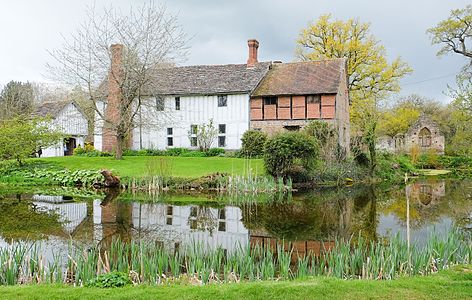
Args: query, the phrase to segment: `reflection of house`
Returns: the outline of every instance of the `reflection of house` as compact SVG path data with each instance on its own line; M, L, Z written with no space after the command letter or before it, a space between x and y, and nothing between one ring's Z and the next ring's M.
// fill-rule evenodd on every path
M425 206L436 203L445 196L445 181L433 181L429 182L417 182L410 184L406 186L406 192L409 197L412 201L417 201Z
M295 263L299 257L303 257L308 254L316 256L319 256L323 251L332 249L335 245L334 241L305 240L287 241L282 240L274 237L266 233L265 230L260 229L256 230L251 230L250 235L250 246L253 250L256 247L269 247L275 254L280 248L287 252L291 252L292 253L291 257L292 263Z
M444 153L445 142L444 137L441 133L437 124L424 114L422 114L415 124L413 124L405 134L399 134L392 138L385 136L378 139L377 146L380 150L384 150L390 152L410 152L416 148L419 152L424 152L432 150L440 154Z
M59 141L56 146L52 146L44 149L42 149L42 156L47 157L57 156L72 155L75 148L80 145L84 147L85 138L88 133L88 123L85 115L74 102L68 101L62 102L45 102L40 105L36 111L36 115L42 117L48 117L52 119L50 122L50 127L61 132L67 136L64 141Z
M87 204L84 202L80 203L72 202L68 203L64 200L62 196L54 196L34 195L32 199L33 199L33 203L36 207L50 211L54 211L60 215L59 221L62 225L64 229L68 234L72 234L77 227L86 219L87 215Z
M152 238L161 242L168 249L176 249L188 246L194 242L200 243L205 247L209 247L213 250L220 247L230 252L237 250L240 246L244 249L247 245L248 241L248 231L241 222L241 212L239 208L230 206L223 208L214 208L198 206L178 206L162 204L147 204L133 203L132 216L133 226L138 232L142 232L143 236L148 235Z

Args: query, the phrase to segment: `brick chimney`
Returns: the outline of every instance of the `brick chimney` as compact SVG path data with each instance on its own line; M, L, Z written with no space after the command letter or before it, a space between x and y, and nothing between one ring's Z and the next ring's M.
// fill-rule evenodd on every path
M108 79L108 86L107 105L105 111L105 119L109 121L104 123L102 147L102 151L112 152L116 146L116 135L110 123L115 124L119 123L120 113L119 113L121 102L120 82L122 79L122 65L123 45L119 44L114 44L110 46L111 64Z
M248 39L249 54L247 62L247 66L248 68L252 68L255 67L258 62L257 58L257 54L259 45L259 42L255 39L250 39L249 41Z

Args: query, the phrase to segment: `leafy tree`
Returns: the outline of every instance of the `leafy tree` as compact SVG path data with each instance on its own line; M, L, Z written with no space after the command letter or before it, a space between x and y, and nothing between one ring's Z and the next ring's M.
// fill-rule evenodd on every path
M316 163L319 150L318 142L312 137L300 132L283 132L269 138L265 144L264 151L264 164L269 174L275 177L287 178L289 177L293 178L299 176L305 177L310 175L310 171L312 171Z
M379 125L379 133L393 137L401 133L406 133L412 124L417 121L420 115L420 111L414 108L404 107L400 106L384 112L382 115L382 119Z
M0 94L0 120L10 119L21 115L25 116L30 114L33 110L34 96L34 92L32 84L28 82L24 83L15 81L10 81L3 89Z
M297 54L299 58L305 61L313 61L322 59L343 58L347 58L347 71L349 79L349 89L353 100L359 98L366 98L374 95L378 96L386 92L396 92L400 90L399 80L404 76L412 71L410 67L399 58L394 59L390 64L387 60L385 48L379 42L370 32L370 24L366 23L362 23L357 19L350 19L346 21L338 20L331 20L331 15L323 15L316 21L301 31L297 44Z
M441 44L443 47L438 51L438 55L444 55L453 52L472 59L472 49L467 47L472 39L472 5L467 5L465 8L452 10L448 19L439 22L437 26L429 29L427 31L430 35L433 44Z
M40 147L44 148L56 144L63 139L62 134L50 128L50 127L46 119L33 119L15 118L13 119L0 121L0 159L4 160L15 159L21 165L25 159L29 157L37 151Z
M370 24L361 22L357 19L350 19L346 21L332 19L330 14L322 16L316 21L301 31L297 44L297 55L302 60L315 60L337 58L347 58L347 71L350 96L352 101L351 114L352 127L357 141L361 144L353 149L362 149L362 143L368 147L370 156L371 170L375 169L376 161L375 145L377 133L377 127L380 117L379 108L381 103L389 93L400 91L399 80L413 70L398 57L389 63L386 56L386 50L370 32Z
M472 65L472 49L469 47L472 40L472 5L467 5L465 8L452 10L450 14L449 18L440 22L434 27L427 30L430 35L432 43L442 45L442 48L437 52L438 56L454 53L458 54L466 58L468 62L460 74L456 77L457 89L450 88L450 94L454 99L453 107L458 110L452 116L457 132L451 137L451 141L455 146L450 148L459 150L458 153L469 154L472 152L472 148L467 142L472 135L472 128L469 127L472 120L472 73L470 69Z

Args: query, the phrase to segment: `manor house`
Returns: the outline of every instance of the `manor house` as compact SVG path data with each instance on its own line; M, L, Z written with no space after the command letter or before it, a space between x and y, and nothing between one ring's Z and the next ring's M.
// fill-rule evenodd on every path
M162 149L174 147L197 148L196 125L207 124L211 119L219 132L212 146L231 150L240 149L242 134L249 129L261 130L270 134L282 130L299 130L311 120L321 120L331 123L338 130L339 145L349 152L350 129L349 116L349 98L345 59L337 59L308 62L284 63L278 61L266 62L258 62L259 41L255 40L248 40L249 55L246 64L204 65L173 67L165 67L155 71L156 81L147 91L146 102L134 120L135 124L129 138L129 147L133 149ZM106 129L106 124L97 113L95 125L94 144L97 149L104 151L113 151L116 141L111 131ZM107 98L100 107L106 115L117 115L110 104L120 102L120 96L109 80ZM123 45L112 45L112 62L110 73L119 70Z

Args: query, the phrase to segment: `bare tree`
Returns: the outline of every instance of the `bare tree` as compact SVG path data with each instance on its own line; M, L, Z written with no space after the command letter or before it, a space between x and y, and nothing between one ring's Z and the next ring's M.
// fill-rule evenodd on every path
M157 79L155 70L173 64L185 57L187 40L182 28L178 25L176 16L169 14L164 6L156 6L150 2L136 9L131 7L129 13L122 13L112 7L103 10L102 14L97 14L95 8L89 9L87 21L82 24L69 38L65 38L62 48L49 52L56 63L48 65L48 69L53 77L74 86L79 86L86 91L96 113L103 122L103 134L111 134L116 141L115 156L118 160L122 158L122 151L129 133L136 124L135 119L147 97L151 95L153 84Z

